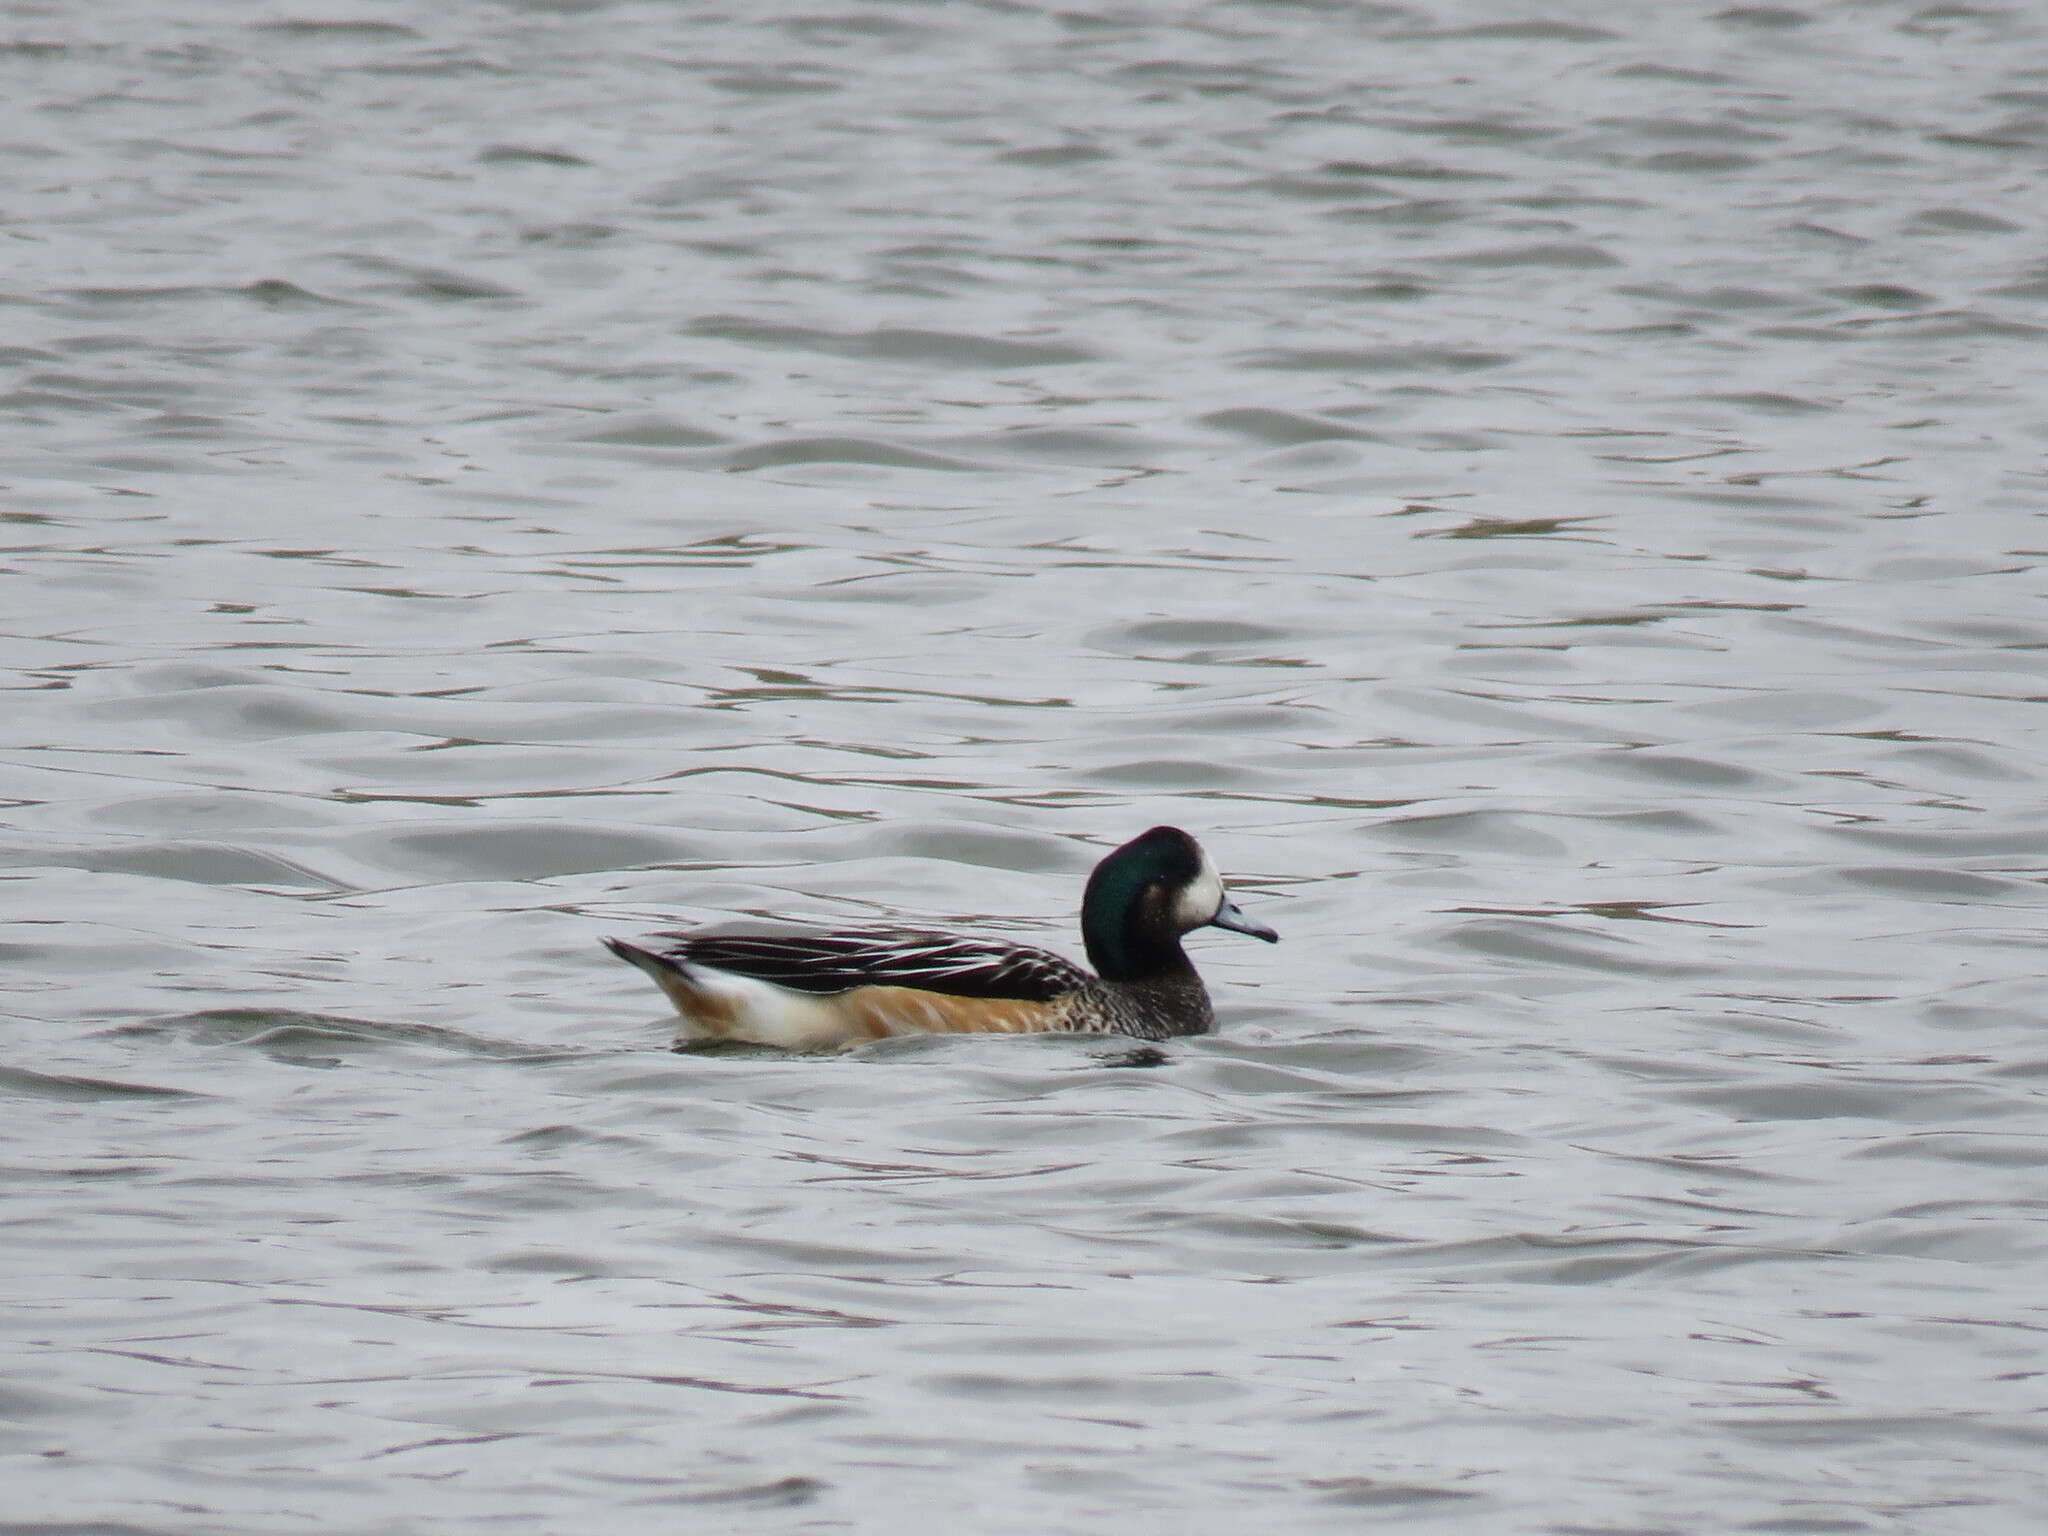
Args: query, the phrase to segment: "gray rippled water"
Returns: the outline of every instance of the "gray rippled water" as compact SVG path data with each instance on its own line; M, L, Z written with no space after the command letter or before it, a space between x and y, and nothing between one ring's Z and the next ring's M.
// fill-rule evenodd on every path
M2048 1493L2044 742L2047 17L2030 5L1823 0L1784 5L1229 0L1215 5L501 3L1 0L2 911L0 1533L1112 1532L2033 1533ZM1137 1070L1099 1040L901 1039L833 1058L670 1054L657 996L597 936L734 915L943 924L1071 949L1079 883L1101 850L1161 820L1196 831L1282 945L1200 940L1222 1027Z

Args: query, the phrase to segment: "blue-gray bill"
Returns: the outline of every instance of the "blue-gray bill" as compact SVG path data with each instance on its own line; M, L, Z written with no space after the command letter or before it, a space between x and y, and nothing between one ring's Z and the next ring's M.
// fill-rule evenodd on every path
M1226 899L1211 920L1211 925L1248 935L1269 942L1277 942L1279 937L1276 931L1244 914L1234 901Z

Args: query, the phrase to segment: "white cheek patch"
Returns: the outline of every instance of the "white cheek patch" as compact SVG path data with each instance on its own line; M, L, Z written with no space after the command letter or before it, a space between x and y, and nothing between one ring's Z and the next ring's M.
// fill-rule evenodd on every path
M1178 894L1174 910L1177 924L1184 931L1208 924L1215 918L1225 899L1225 889L1221 878L1205 849L1201 856L1200 868L1193 881Z

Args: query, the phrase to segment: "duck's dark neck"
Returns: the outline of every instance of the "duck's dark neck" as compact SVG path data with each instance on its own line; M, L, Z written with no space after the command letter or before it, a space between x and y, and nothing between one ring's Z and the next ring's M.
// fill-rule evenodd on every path
M1101 892L1083 908L1082 925L1084 944L1091 965L1104 980L1121 983L1155 982L1195 976L1183 949L1163 892L1156 886L1131 893ZM1125 898L1115 903L1106 898L1119 894Z

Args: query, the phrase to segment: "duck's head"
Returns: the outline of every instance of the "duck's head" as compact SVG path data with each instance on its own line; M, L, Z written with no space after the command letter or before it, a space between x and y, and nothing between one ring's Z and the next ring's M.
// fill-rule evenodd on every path
M1279 937L1272 929L1246 916L1232 901L1209 855L1191 835L1177 828L1160 825L1107 854L1091 874L1083 898L1082 929L1088 956L1098 973L1108 980L1133 980L1186 965L1179 944L1180 936L1198 927L1217 926L1275 943Z

